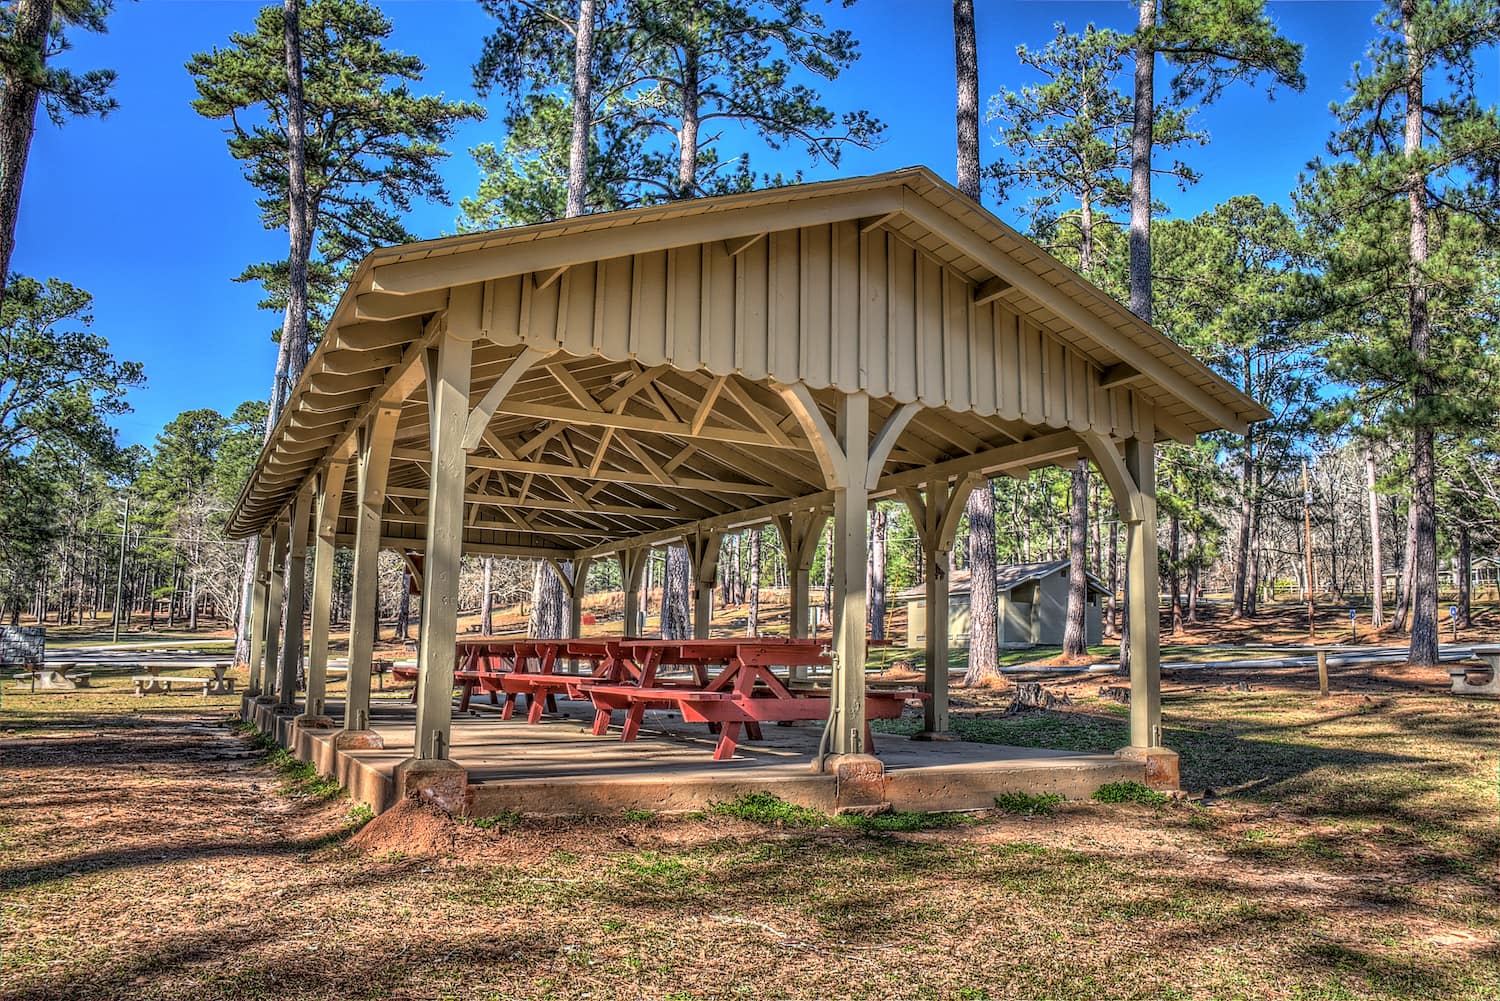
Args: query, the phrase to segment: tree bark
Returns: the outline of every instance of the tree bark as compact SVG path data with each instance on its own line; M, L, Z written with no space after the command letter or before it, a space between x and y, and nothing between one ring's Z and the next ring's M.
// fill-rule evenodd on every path
M1062 652L1065 657L1081 657L1087 653L1086 614L1088 598L1087 552L1086 548L1089 482L1087 460L1080 458L1071 472L1072 499L1069 522L1069 590Z
M690 595L691 571L690 562L686 546L672 545L667 547L666 569L664 575L661 615L661 638L666 639L687 639L693 636Z
M986 480L972 491L966 509L969 520L970 614L969 663L965 678L965 685L973 685L999 678L996 577L997 560L995 547L994 496L991 482Z
M584 215L586 207L590 126L592 120L592 55L594 40L595 0L579 0L575 39L575 54L573 88L573 116L567 187L566 216L570 218Z
M403 641L409 638L411 577L410 569L403 566L401 575L395 629L395 638Z
M1152 294L1150 232L1151 214L1151 167L1154 120L1154 72L1155 48L1151 35L1157 21L1157 0L1140 0L1137 35L1134 44L1134 99L1131 150L1129 253L1129 309L1147 323L1152 322Z
M1168 558L1168 572L1170 592L1171 616L1171 631L1173 635L1180 635L1182 631L1182 587L1181 564L1181 519L1179 513L1173 512L1169 519Z
M1408 663L1413 666L1435 666L1438 662L1437 591L1434 431L1426 416L1431 410L1433 387L1427 369L1431 338L1425 270L1428 253L1426 172L1420 165L1424 119L1423 110L1425 55L1419 47L1414 22L1417 12L1417 0L1401 0L1400 6L1407 70L1404 152L1412 166L1407 183L1410 215L1410 248L1408 301L1410 350L1416 369L1413 391L1413 408L1420 420L1413 429L1412 495L1415 550L1412 562L1414 577L1411 615L1412 623Z
M12 53L17 62L6 76L0 100L0 298L8 281L24 177L35 127L35 117L45 76L46 47L50 34L54 5L53 0L16 0L12 33Z
M287 91L287 127L289 158L289 271L288 302L282 336L287 358L285 379L278 389L283 399L300 378L308 356L308 261L311 250L305 150L305 112L303 94L300 19L301 0L284 0L283 13Z
M1471 588L1472 550L1470 528L1467 524L1460 524L1457 531L1457 593L1458 625L1462 628L1468 628L1472 625L1471 604Z
M980 201L979 103L976 33L972 0L955 0L953 7L957 91L956 112L957 152L957 188L976 202Z
M1404 632L1408 627L1414 589L1414 562L1417 545L1417 515L1415 503L1408 503L1407 528L1403 553L1402 571L1398 581L1398 588L1392 620L1393 629Z

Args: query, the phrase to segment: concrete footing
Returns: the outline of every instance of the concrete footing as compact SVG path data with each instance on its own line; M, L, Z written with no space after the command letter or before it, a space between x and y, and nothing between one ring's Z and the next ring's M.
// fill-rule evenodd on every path
M291 720L294 728L305 730L325 730L337 728L338 724L333 718L325 715L315 715L304 713Z
M413 757L398 763L394 773L396 791L398 798L415 798L457 816L469 815L473 797L468 784L468 771L460 765L448 759L421 759Z
M1145 767L1145 784L1150 788L1163 791L1175 791L1180 789L1180 764L1177 752L1161 747L1142 748L1126 747L1115 751L1116 757L1128 761L1142 763Z
M384 748L384 738L378 733L372 730L346 730L335 735L332 740L332 746L335 751L380 749Z
M834 776L835 813L873 814L892 809L887 794L885 768L881 759L869 754L830 755L824 762L824 771Z
M957 741L959 738L950 731L922 731L911 736L910 739L914 741L925 742L950 742Z

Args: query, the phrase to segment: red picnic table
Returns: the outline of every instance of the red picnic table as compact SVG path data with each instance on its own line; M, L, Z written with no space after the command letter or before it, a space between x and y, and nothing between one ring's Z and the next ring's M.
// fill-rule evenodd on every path
M577 690L578 682L597 673L608 652L603 641L570 639L523 639L485 642L459 640L461 648L467 648L463 669L455 674L460 684L476 685L486 692L502 692L506 697L501 719L512 719L517 696L528 698L528 723L540 722L543 709L556 712L556 695L567 693L572 698L584 698ZM557 671L563 655L590 663L589 674ZM461 700L460 709L467 708L467 696Z
M629 742L637 736L646 708L662 708L680 711L685 721L706 723L719 734L713 760L731 759L742 731L752 739L761 738L760 723L826 720L832 700L825 690L789 688L772 672L773 667L829 666L830 660L823 642L804 639L730 638L705 640L609 640L611 655L600 667L600 679L579 682L579 689L591 698L596 708L594 734L606 734L614 709L627 712L620 738ZM874 744L867 720L899 717L907 699L923 697L917 691L874 691L866 693L866 744L873 750ZM658 678L662 665L687 667L691 678Z

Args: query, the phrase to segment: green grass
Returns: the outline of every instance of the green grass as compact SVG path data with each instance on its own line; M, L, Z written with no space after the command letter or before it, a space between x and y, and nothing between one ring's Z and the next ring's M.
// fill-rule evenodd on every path
M793 827L810 827L827 825L829 818L819 811L789 803L770 793L754 792L745 794L731 801L714 804L709 811L712 815L726 817L763 824Z
M1021 792L1002 793L995 797L996 808L1006 813L1028 816L1042 816L1051 815L1064 800L1062 796L1052 793L1032 794Z
M1122 781L1102 785L1093 793L1092 798L1096 801L1109 804L1134 803L1156 806L1164 805L1170 801L1170 797L1135 781Z

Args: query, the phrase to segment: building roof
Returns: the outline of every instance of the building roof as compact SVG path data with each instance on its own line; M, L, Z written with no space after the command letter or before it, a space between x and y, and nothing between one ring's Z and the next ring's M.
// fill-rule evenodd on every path
M889 173L666 204L381 249L361 262L229 517L231 536L261 532L320 471L354 456L357 433L379 409L400 408L381 540L392 548L419 542L425 529L428 435L424 363L428 347L452 329L475 337L470 400L489 407L475 433L464 544L469 551L566 558L644 538L665 541L691 524L729 527L743 511L762 521L790 505L816 505L826 486L814 444L782 398L790 386L808 392L829 422L840 393L870 395L872 432L902 406L920 408L897 440L874 493L882 497L941 473L1013 471L1073 460L1082 434L1187 438L1215 428L1242 429L1266 412L1179 347L928 170L915 167ZM351 536L353 503L343 500L336 536Z
M1055 560L1051 561L997 566L996 593L1003 593L1025 584L1042 579L1056 573L1068 574L1069 560ZM949 579L949 595L969 594L971 573L967 569L952 572ZM1109 588L1094 574L1087 574L1090 591L1099 595L1109 595ZM901 600L915 600L925 598L924 585L917 585L901 592L898 596Z

